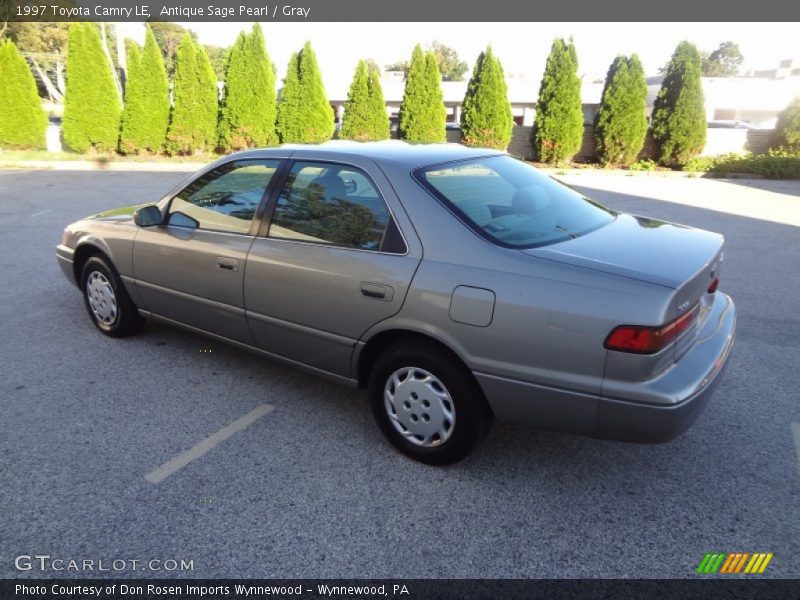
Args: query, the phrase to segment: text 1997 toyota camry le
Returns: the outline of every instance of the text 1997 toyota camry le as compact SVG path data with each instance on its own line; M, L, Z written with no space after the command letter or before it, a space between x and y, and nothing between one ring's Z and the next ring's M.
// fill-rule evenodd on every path
M621 440L652 442L671 440L692 424L711 394L733 346L736 316L732 299L717 290L724 238L719 234L611 211L503 153L447 145L413 146L398 142L363 144L332 142L319 146L290 146L237 153L207 166L154 204L105 212L69 225L56 252L64 274L82 290L89 314L100 331L113 337L133 334L146 317L189 328L356 386L368 386L375 419L388 439L403 452L426 463L445 464L461 459L486 433L493 417L509 422Z

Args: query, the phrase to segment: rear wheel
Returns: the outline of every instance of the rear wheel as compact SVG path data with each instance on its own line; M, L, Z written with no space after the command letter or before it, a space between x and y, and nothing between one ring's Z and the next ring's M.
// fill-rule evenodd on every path
M379 426L391 443L403 453L421 462L436 465L450 464L462 459L486 436L493 417L471 374L456 358L446 351L432 344L414 341L405 341L389 347L378 358L370 374L369 390L373 414Z
M116 271L103 257L96 255L89 258L83 266L81 277L82 288L86 308L94 323L101 332L112 337L123 337L134 334L141 328L143 320L129 296Z

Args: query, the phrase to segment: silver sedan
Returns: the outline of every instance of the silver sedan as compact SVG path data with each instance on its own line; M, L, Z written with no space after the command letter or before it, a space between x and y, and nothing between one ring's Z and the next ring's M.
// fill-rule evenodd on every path
M90 317L101 332L114 338L136 333L146 318L181 326L356 387L368 387L375 420L392 444L409 456L432 465L461 460L487 433L492 419L619 440L653 442L670 440L687 429L699 414L719 379L733 345L736 317L733 301L718 289L724 239L718 234L609 210L506 154L451 145L412 146L397 141L366 144L332 142L319 146L291 146L242 152L220 159L184 181L156 203L112 210L68 225L56 253L65 275L81 290Z

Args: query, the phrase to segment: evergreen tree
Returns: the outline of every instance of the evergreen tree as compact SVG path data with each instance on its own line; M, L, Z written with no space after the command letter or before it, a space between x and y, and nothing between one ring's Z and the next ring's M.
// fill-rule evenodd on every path
M296 52L291 55L288 65L287 72L281 91L277 114L276 127L280 140L284 143L297 142L302 140L302 125L300 121L300 113L302 109L300 92L299 70L298 66L299 56Z
M119 150L125 154L138 153L144 151L154 153L161 152L165 142L170 111L168 82L162 55L151 30L147 27L145 43L141 56L131 56L129 75L125 91L125 103L122 114Z
M11 41L0 42L0 146L6 147L39 149L45 147L45 132L47 125L47 118L42 106L35 81L26 61Z
M412 142L440 142L446 139L445 123L446 114L440 82L441 80L435 55L431 53L424 53L418 44L414 49L408 71L404 93L399 113L398 134L400 138Z
M379 81L369 70L366 62L362 60L358 64L354 77L349 90L344 113L340 135L341 139L347 139L359 141L370 141L388 138L388 120Z
M217 146L218 140L217 136L219 105L219 98L218 77L206 49L195 41L197 74L198 81L197 112L197 117L194 136L196 149L202 151L213 151ZM272 89L274 93L274 83Z
M182 39L175 53L175 74L173 82L173 105L167 137L166 150L171 154L190 154L194 152L212 150L214 146L216 129L217 99L216 78L207 56L191 35L187 31Z
M502 66L489 47L479 55L463 102L461 115L462 143L468 146L486 147L505 150L511 139L514 122Z
M654 104L652 119L653 136L659 151L659 161L665 165L676 165L685 163L694 156L700 153L705 145L707 124L704 106L704 98L701 81L701 57L695 46L683 40L677 47L670 61L660 90Z
M69 35L63 125L62 131L65 142L72 149L78 152L85 152L92 148L102 152L116 149L119 135L121 107L114 78L109 61L103 49L99 31L95 24L75 22L70 24Z
M573 43L559 38L553 42L539 90L533 134L533 143L534 153L539 161L551 163L559 163L570 160L581 148L584 128L581 95L581 81L577 73L578 63L576 50Z
M795 154L800 154L800 96L798 96L779 114L776 126L772 145L773 149L782 150Z
M369 67L368 63L368 88L369 94L368 98L370 107L371 123L370 127L371 139L376 140L390 139L390 123L387 115L386 104L380 80L380 71Z
M225 71L225 90L221 106L219 128L219 145L222 150L228 151L253 147L276 145L278 141L276 130L276 115L277 109L274 71L268 55L261 27L255 23L250 34L241 33L230 51Z
M335 127L333 110L327 98L318 64L310 42L306 42L301 51L291 57L278 111L278 132L283 143L319 143L331 138Z
M136 71L141 64L142 54L142 48L134 41L129 39L125 39L126 51L126 63L125 76L126 86L125 91L127 94L127 86L131 79L135 79L137 74ZM125 110L123 107L123 113Z
M597 154L602 164L630 164L635 162L644 145L647 130L646 105L647 88L643 69L637 55L633 54L630 58L623 56L617 56L609 68L604 87L600 106L595 123L594 131Z

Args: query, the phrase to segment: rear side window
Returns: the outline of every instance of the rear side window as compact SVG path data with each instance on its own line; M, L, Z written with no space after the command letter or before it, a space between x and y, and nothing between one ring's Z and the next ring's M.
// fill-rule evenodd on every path
M388 208L369 177L354 167L331 163L297 162L293 166L282 189L272 217L268 235L274 238L288 239L370 250L380 249L390 218Z
M444 203L468 225L485 238L505 247L526 248L554 243L582 235L603 226L614 219L614 213L567 187L544 175L528 164L508 156L497 156L428 167L415 171L415 178Z

